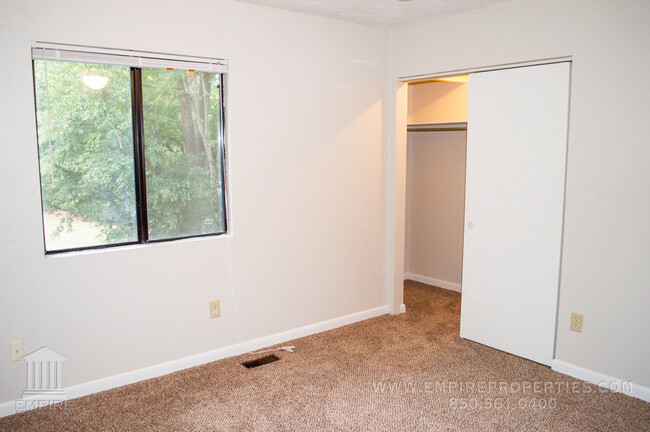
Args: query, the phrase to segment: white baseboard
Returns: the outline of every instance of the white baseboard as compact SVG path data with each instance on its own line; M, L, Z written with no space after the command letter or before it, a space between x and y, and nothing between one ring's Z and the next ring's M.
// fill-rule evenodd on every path
M72 399L164 375L181 370L229 357L246 353L291 340L332 329L389 313L389 307L385 305L294 329L220 348L199 354L108 377L66 388L67 400ZM15 401L0 403L0 417L4 417L15 413Z
M405 313L406 311L406 307L404 303L403 302L400 306L400 313Z
M430 285L454 291L461 292L461 284L457 284L452 282L446 281L412 273L405 273L404 278L405 280L408 279Z
M650 403L650 388L646 387L627 381L616 378L597 372L586 369L560 360L553 359L551 366L554 371L565 374L570 376L610 390L619 392L645 401Z

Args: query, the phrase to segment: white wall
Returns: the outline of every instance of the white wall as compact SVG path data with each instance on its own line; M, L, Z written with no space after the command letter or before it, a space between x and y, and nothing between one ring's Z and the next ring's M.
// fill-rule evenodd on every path
M650 346L647 342L650 320L647 310L650 303L650 171L650 148L646 126L650 117L650 82L644 76L650 68L650 3L646 0L577 0L569 2L558 0L516 0L395 30L392 41L392 80L407 76L571 55L573 59L564 238L556 358L566 363L650 387ZM584 314L583 333L572 332L568 329L571 310ZM388 193L387 201L399 202L404 189L400 186ZM393 177L400 178L400 157L397 153ZM396 220L396 233L403 227L403 221ZM402 103L398 94L397 105ZM398 140L397 149L403 148Z
M467 122L467 97L468 87L467 83L435 82L430 82L413 83L408 85L408 120L409 124L420 123L447 122Z
M466 131L427 132L408 133L408 159L406 205L407 211L405 249L405 273L447 282L444 287L460 288L462 268L465 173Z
M0 7L0 51L3 55L0 88L0 219L0 402L18 398L24 388L24 362L9 362L8 342L23 339L26 353L45 345L66 356L64 384L69 386L230 345L238 341L231 290L236 294L242 341L376 307L386 303L382 285L381 203L382 121L387 65L387 31L225 0L139 2L116 0L107 5L79 0L51 1L6 0ZM232 238L222 237L47 257L43 253L30 48L32 40L228 58L231 72L228 83ZM222 300L222 318L208 320L208 300Z

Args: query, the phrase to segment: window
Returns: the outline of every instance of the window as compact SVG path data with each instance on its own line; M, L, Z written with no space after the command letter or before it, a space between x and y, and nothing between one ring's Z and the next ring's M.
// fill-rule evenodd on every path
M36 44L32 48L45 250L48 253L221 234L226 232L224 153L224 108L223 85L227 64L222 60L217 60L45 44Z

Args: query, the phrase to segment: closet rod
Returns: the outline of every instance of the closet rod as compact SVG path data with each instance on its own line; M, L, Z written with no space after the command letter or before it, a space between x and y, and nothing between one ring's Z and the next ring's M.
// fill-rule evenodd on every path
M416 123L407 125L407 131L411 132L426 131L467 131L467 122L436 122L434 123Z

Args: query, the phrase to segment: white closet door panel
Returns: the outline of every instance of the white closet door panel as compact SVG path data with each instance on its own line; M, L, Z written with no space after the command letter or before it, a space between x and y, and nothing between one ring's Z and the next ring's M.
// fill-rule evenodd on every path
M570 70L569 62L471 74L469 78L469 97L464 244L462 285L461 337L548 365L553 357L562 232Z

